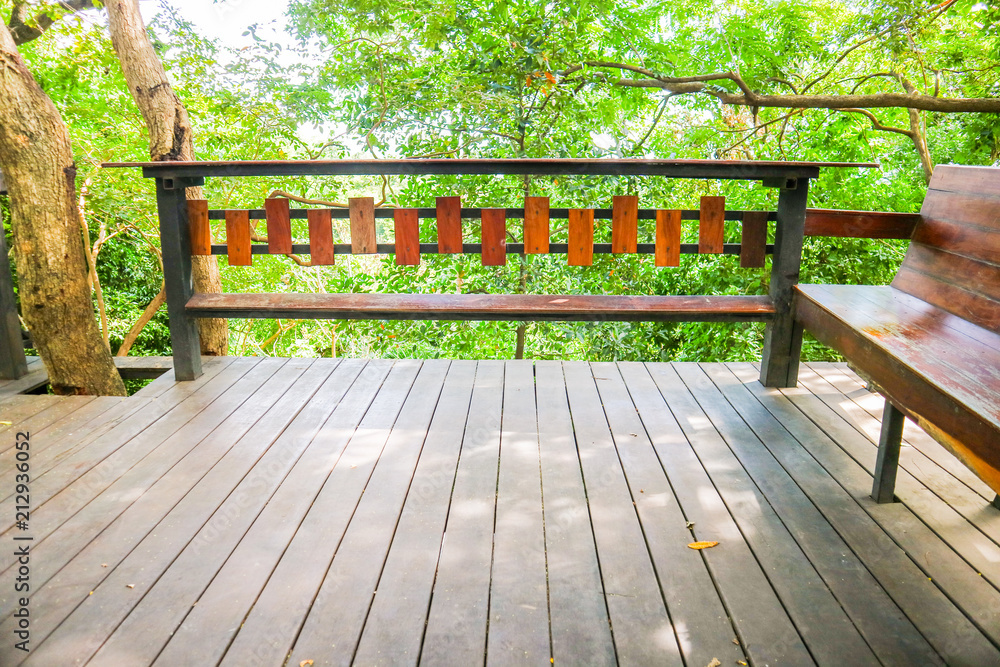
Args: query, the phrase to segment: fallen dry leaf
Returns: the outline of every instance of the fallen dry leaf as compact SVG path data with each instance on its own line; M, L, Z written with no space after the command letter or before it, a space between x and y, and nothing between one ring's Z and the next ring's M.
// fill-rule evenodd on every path
M686 528L690 530L691 529L695 526L695 522L689 521L686 524Z
M11 426L13 422L9 421L0 421L0 425Z
M126 587L132 589L135 587L134 584L127 584Z
M719 542L715 541L697 541L699 542L694 542L687 545L691 549L699 550L714 547L719 545Z
M713 658L711 662L709 663L708 663L707 667L720 667L722 663L717 658Z
M309 659L308 660L304 660L299 663L299 667L308 667L313 665L315 660Z

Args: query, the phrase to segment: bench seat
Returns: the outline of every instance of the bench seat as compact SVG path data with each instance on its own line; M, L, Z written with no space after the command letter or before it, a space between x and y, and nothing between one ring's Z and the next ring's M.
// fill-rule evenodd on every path
M769 321L776 311L770 296L719 295L715 296L544 295L520 294L394 294L372 293L300 294L289 293L271 294L199 294L191 296L185 310L193 317L411 320L426 319L463 320L600 321Z
M800 285L796 287L796 319L821 342L841 352L876 383L888 400L946 446L990 486L1000 493L1000 335L891 286Z

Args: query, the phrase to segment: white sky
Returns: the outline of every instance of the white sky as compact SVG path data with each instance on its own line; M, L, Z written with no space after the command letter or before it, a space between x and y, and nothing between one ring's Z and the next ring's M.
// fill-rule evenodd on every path
M237 48L250 44L253 39L249 36L241 36L248 26L257 23L262 28L271 28L281 35L286 24L284 16L289 0L230 0L214 3L210 0L166 0L170 5L179 10L183 17L194 24L200 33L207 37L219 39L224 45ZM139 6L147 23L160 9L160 0L143 0ZM258 32L261 37L274 38L274 34L265 29Z

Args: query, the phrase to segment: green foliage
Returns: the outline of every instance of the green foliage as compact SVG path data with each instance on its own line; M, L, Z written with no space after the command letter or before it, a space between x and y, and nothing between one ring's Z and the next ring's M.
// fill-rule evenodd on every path
M953 96L997 96L1000 12L990 2L927 6L903 0L723 3L685 0L669 3L587 1L543 4L520 1L426 0L400 4L362 0L291 0L288 16L295 43L269 41L258 26L248 27L254 45L238 52L200 37L174 10L163 10L151 28L167 69L194 122L196 148L200 159L273 159L359 156L632 157L878 161L877 170L829 169L812 185L811 207L915 212L926 187L913 141L901 134L875 131L866 116L836 110L731 109L704 95L668 96L660 90L621 84L649 76L627 70L580 65L585 62L627 62L655 74L681 77L736 70L755 91L776 94L807 91L826 94L900 92L903 78L922 92ZM146 135L102 24L68 20L22 49L35 76L56 103L70 127L93 241L106 236L97 267L108 306L113 350L159 288L155 209L150 185L134 170L101 170L100 162L145 159ZM338 257L337 267L305 267L283 257L256 257L253 268L222 266L226 291L575 293L618 294L766 294L770 270L742 270L734 257L684 257L679 269L657 269L649 257L598 257L593 267L567 267L561 256L510 257L505 267L482 267L476 256L425 256L420 267L396 267L391 257ZM525 193L550 196L554 207L608 207L614 194L638 193L644 207L696 208L700 195L726 195L728 208L775 208L775 193L753 184L630 178L415 177L403 179L335 178L209 179L205 191L212 208L257 208L275 188L309 199L344 201L350 196L373 196L398 206L433 206L435 195L460 195L467 206L519 206ZM231 321L231 354L505 358L513 356L520 323L257 321ZM683 360L758 360L763 336L761 325L621 323L529 323L523 327L526 355L535 358ZM898 242L809 238L804 249L802 281L880 284L891 279L906 247ZM921 120L934 162L988 164L998 157L1000 121L995 114L923 114ZM170 345L163 309L136 342L136 353L166 354ZM879 109L882 124L909 128L906 110ZM807 340L806 358L830 358L830 352ZM308 237L304 221L294 221L292 234L301 243ZM468 241L480 240L476 221L465 221ZM598 221L597 241L611 239L606 221ZM423 241L434 240L433 222L422 222ZM652 241L652 225L642 225L641 241ZM339 223L334 234L347 241L348 229ZM729 241L739 240L736 225L726 230ZM224 237L224 225L212 229L217 242ZM388 225L378 231L382 239L393 235ZM717 85L738 93L731 81Z

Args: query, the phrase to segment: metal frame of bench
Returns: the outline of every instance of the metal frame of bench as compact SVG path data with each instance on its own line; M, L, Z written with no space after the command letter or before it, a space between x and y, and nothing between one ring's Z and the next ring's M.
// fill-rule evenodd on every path
M805 226L809 181L818 176L821 167L875 166L839 163L678 160L495 159L408 159L394 160L114 163L105 167L142 167L144 177L155 179L175 374L179 380L191 380L202 373L196 317L267 317L295 313L296 317L384 319L417 316L462 319L578 319L767 321L761 376L766 386L794 386L802 335L792 316L792 288L798 279ZM204 184L204 178L297 175L406 175L410 174L609 175L644 175L693 179L749 180L780 189L776 210L770 217L777 221L769 296L665 296L661 297L564 295L473 295L432 295L195 295L192 284L188 204L184 189ZM377 252L394 252L392 243L377 246ZM524 248L511 243L504 252L522 252ZM249 254L267 252L267 246L250 248ZM211 245L212 254L225 252L225 246ZM332 248L333 253L350 251L346 244ZM263 217L262 212L249 212L246 218ZM469 243L462 250L483 250ZM225 217L225 212L211 212L211 217ZM818 220L819 227L831 221ZM607 251L595 245L594 252Z

